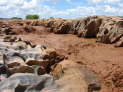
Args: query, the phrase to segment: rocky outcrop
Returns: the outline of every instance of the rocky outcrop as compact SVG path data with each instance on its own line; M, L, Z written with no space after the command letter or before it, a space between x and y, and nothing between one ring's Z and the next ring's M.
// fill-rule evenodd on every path
M108 44L117 43L118 42L118 43L117 47L118 46L122 46L122 42L121 41L120 39L123 35L123 31L122 33L123 27L123 19L119 17L114 17L98 16L90 16L92 17L88 17L79 19L66 19L56 18L52 18L45 20L31 21L28 23L29 25L38 26L44 26L48 28L49 28L49 32L53 32L59 34L75 34L79 37L90 38L97 38L97 42L100 42ZM119 41L120 41L119 43L118 41Z
M46 27L42 29L45 29L47 31L59 34L75 34L79 37L90 38L97 38L97 42L100 42L108 44L117 43L116 46L121 47L122 47L122 42L120 38L123 36L123 19L119 17L115 17L97 16L93 16L84 18L76 19L70 19L54 18L38 20L29 20L13 21L9 21L6 23L1 23L0 29L2 34L8 34L6 35L17 34L34 33L42 34L40 32L44 30L39 30L35 28L39 26L43 26Z
M63 60L64 58L64 56L60 55L54 50L49 49L45 46L41 45L35 46L32 47L31 43L29 44L25 41L20 38L8 36L7 36L3 38L3 41L1 38L0 46L0 50L1 54L0 63L1 64L0 67L1 74L6 74L6 72L9 72L9 75L6 76L9 76L15 73L35 73L40 75L43 74L50 72L50 67L55 64Z
M117 19L119 18L115 19L111 18L110 17L104 20L103 21L102 25L100 26L100 30L97 35L97 41L105 43L114 43L118 42L121 37L123 36L123 31L122 33L123 29L122 31L123 24L122 26L123 22L122 19Z
M42 45L38 45L32 46L32 43L28 41L23 40L20 38L12 36L1 36L0 39L0 86L0 92L38 92L42 91L43 92L50 90L50 92L61 92L56 88L56 84L54 82L54 78L49 75L43 75L51 72L51 67L56 64L63 60L64 60L64 56L59 54L53 49L47 48L46 46Z

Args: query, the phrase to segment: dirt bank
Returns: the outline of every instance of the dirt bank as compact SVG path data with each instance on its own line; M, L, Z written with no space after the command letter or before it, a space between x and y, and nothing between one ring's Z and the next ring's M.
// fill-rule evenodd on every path
M68 59L69 59L78 63L84 65L90 69L90 70L94 72L99 76L102 81L102 86L103 84L102 90L99 92L122 92L122 73L119 72L122 72L123 68L122 63L123 65L122 59L123 61L123 56L122 58L123 52L123 48L116 48L112 45L107 44L97 43L96 44L95 39L87 39L79 38L73 35L68 34L64 35L59 35L51 33L47 34L37 35L32 34L26 35L20 35L20 37L25 38L23 39L29 40L35 43L42 44L43 44L49 47L54 48L61 53L68 57Z

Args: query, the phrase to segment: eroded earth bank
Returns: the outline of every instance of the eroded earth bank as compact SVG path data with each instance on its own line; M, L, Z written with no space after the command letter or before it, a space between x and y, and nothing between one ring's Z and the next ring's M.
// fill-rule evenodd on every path
M0 20L0 63L0 75L1 73L0 80L1 80L0 85L0 92L122 92L123 90L123 57L123 19L119 17L94 16L93 16L92 17L88 17L80 19L68 19L54 18L43 20Z

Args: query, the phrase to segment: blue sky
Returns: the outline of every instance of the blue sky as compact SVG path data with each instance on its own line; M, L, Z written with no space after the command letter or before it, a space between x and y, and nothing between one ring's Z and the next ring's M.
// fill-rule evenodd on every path
M0 17L5 17L10 18L8 17L13 17L15 16L24 18L27 14L38 14L40 17L41 18L58 17L65 18L76 18L88 16L97 15L115 16L123 16L123 0L0 0Z

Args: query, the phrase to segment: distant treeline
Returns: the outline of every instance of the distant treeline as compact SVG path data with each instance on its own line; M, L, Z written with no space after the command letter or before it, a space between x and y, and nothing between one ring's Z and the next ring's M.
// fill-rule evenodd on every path
M23 18L15 17L10 18L13 19L21 19Z
M29 14L25 16L25 19L39 19L40 18L39 15L35 14ZM17 17L14 17L10 18L0 18L0 20L4 20L15 19L22 19L24 18Z
M117 16L122 18L123 18L123 16Z

